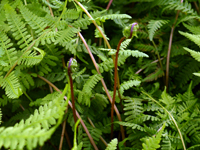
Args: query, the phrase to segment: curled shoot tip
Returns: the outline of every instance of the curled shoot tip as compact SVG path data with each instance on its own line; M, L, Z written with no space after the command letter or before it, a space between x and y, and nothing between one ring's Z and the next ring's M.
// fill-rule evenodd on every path
M138 28L139 28L138 23L134 22L136 23L133 23L130 25L124 28L123 33L124 36L129 39L133 37L134 36L136 36L137 38L136 32Z

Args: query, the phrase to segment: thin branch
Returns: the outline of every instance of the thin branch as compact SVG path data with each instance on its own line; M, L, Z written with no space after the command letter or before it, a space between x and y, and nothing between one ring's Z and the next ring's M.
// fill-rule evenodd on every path
M82 119L80 121L87 135L90 140L90 141L93 146L95 150L99 150L98 149L94 141L87 128L85 124ZM39 79L40 78L41 79L54 88L54 90L55 90L62 94L62 92L52 83L45 78L41 76L37 75ZM68 102L69 106L73 109L72 103L69 101ZM81 118L78 112L76 110L76 116L79 118ZM67 98L68 97L64 96L64 99L67 100Z
M138 74L146 68L142 68L138 70L135 74ZM158 60L156 60L150 63L151 64L156 63L160 61ZM160 60L163 60L165 58L160 58Z
M98 71L98 74L102 75L101 74L99 70L99 68L97 64L95 59L94 58L93 54L91 53L90 49L81 33L79 32L78 34L81 39L83 42L89 54L96 69L97 73ZM111 96L110 95L106 85L102 77L101 82L105 91L110 102L111 104L112 102L113 101ZM116 106L117 105L114 105L114 109L118 118L119 121L122 121L121 116ZM125 135L124 130L122 125L120 125L120 127L123 141L125 139Z
M108 10L110 7L113 1L114 0L110 0L108 4L106 9Z
M166 71L166 86L168 92L169 80L169 68L170 58L172 43L174 31L175 26L180 12L180 10L178 10L176 14L175 21L173 25L172 26L170 36L168 50L167 56ZM183 0L181 0L181 3L183 3Z

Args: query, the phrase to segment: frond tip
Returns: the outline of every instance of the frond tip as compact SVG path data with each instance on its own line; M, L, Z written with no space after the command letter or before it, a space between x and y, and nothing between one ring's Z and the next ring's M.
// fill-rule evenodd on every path
M112 140L108 145L106 149L107 150L116 150L117 149L117 145L118 141L116 137L115 139Z

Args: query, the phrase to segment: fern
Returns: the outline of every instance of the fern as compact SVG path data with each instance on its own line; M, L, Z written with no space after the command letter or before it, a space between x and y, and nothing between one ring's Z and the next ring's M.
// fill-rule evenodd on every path
M118 141L116 138L112 140L108 145L105 150L116 150L117 149L117 145Z
M40 108L35 110L34 115L31 115L26 121L22 120L18 123L16 124L12 127L6 127L8 128L2 127L0 129L0 147L4 146L5 148L16 149L23 149L26 144L27 148L27 149L31 149L35 148L38 144L43 145L46 140L53 134L53 132L57 126L55 126L50 129L48 128L57 123L56 122L55 119L62 119L63 112L66 108L66 104L62 101L62 99L66 91L66 88L62 95L61 95L54 100L43 106L40 106ZM61 124L59 122L57 125Z
M159 144L161 140L162 132L164 131L165 125L165 123L160 130L157 134L157 135L154 136L150 138L148 138L144 141L146 142L142 144L142 145L144 149L141 150L155 150L161 147L160 146Z
M94 74L96 75L91 76L84 85L83 88L83 90L79 92L78 98L78 102L81 103L86 104L84 105L90 106L90 97L92 93L92 90L97 83L97 82L101 80L101 76L98 74Z
M192 41L200 47L199 41L200 37L199 35L194 35L189 33L185 33L181 31L178 32L182 35L183 35Z
M170 21L166 20L151 20L148 25L149 26L147 26L149 30L148 29L149 34L149 38L151 42L152 41L155 33L156 31L157 30L163 26L163 25L168 23Z

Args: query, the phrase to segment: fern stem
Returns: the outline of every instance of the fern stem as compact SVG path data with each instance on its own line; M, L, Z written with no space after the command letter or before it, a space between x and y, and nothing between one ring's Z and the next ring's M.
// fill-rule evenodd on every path
M33 101L24 90L23 92L28 99L32 102L33 102Z
M176 121L169 111L161 104L153 98L147 93L143 91L142 92L142 93L149 97L152 101L159 105L160 107L166 111L174 123L179 133L180 137L183 147L184 150L186 150L186 148L182 134L179 128L177 123L176 122Z
M175 21L173 25L172 26L170 36L168 48L167 58L166 69L166 89L167 87L166 91L168 91L169 81L169 68L170 58L172 43L173 37L175 26L177 22L178 17L180 12L180 10L178 10L176 14ZM183 3L183 0L181 0L181 3Z
M114 68L115 66L114 75L114 87L113 94L113 98L111 106L111 140L113 137L113 132L114 124L113 126L114 116L114 107L116 94L117 86L117 72L118 72L117 70L118 56L121 43L126 39L126 37L122 37L119 42L117 48L117 50L116 54Z
M96 60L95 60L93 55L91 51L90 50L90 49L81 33L79 31L78 34L83 42L92 60L97 72L101 75L100 70L99 72L99 68L96 62ZM101 78L101 82L108 98L111 104L112 104L112 100L113 101L111 96L110 95L106 85L103 79L104 78ZM118 118L119 121L122 121L121 116L116 106L117 105L114 105L114 109ZM124 130L122 125L120 125L121 132L122 136L122 140L126 139L125 138L125 135Z
M85 9L83 5L79 2L76 0L74 0L83 10L91 20L102 36L108 48L108 49L112 49L106 37L103 32L99 27L96 22L94 18L93 20L93 18L87 10L88 9ZM118 88L120 88L120 85L118 73L117 72L117 76L118 80L117 78L118 82ZM113 55L112 56L113 62L115 65L115 59Z
M73 109L72 107L73 112L74 122L76 123L77 120L75 110L75 104L74 95L73 86L73 82L71 74L71 66L73 58L70 58L68 68L68 73L70 84L70 89L71 93L72 103Z
M106 8L108 10L110 7L113 1L114 0L110 0Z
M113 98L111 108L111 140L113 136L113 132L114 124L113 126L114 116L114 108L116 93L117 88L117 84L118 78L117 79L118 75L117 67L118 65L117 66L118 62L118 56L121 44L126 38L127 37L122 37L119 42L117 46L117 50L115 58L115 62L114 67L115 67L114 74L114 83ZM138 23L133 23L131 27L130 35L129 35L128 39L132 38L133 30L134 26Z
M26 0L24 0L24 4L27 5L27 4Z
M90 141L93 146L95 150L99 150L98 149L94 141L87 128L85 124L82 119L80 121L87 135L90 140ZM41 79L54 88L54 90L55 90L62 94L62 92L52 83L45 78L39 75L37 75L39 79L40 78ZM68 102L69 106L73 109L72 103L69 101ZM79 118L81 118L78 112L76 110L76 116ZM67 97L65 96L64 95L64 99L67 100Z
M59 148L59 150L62 150L63 140L65 132L66 124L66 120L65 120L62 125L63 126L61 136Z

